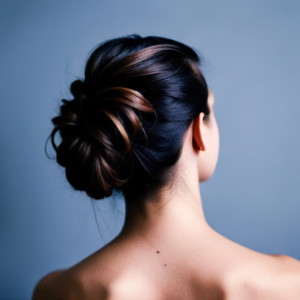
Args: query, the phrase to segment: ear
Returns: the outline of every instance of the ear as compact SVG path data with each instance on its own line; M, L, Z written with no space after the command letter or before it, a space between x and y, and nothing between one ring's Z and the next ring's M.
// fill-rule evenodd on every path
M202 112L196 116L194 120L193 127L193 146L197 149L201 151L205 151L206 149L205 130L204 118L205 114Z

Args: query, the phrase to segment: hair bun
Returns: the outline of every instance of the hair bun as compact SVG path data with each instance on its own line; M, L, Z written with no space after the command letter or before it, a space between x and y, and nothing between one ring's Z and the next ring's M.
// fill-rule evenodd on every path
M110 196L114 189L120 188L129 178L133 167L132 160L130 152L131 148L131 138L143 130L137 111L154 112L150 103L138 92L131 89L120 87L108 88L100 91L91 98L87 98L86 94L85 85L82 81L76 80L71 85L70 90L74 97L74 100L62 100L63 103L60 108L60 115L52 119L53 124L56 126L52 133L52 143L54 144L54 135L59 130L62 140L58 147L54 146L57 153L57 162L62 166L66 168L66 176L71 185L78 190L84 191L91 197L95 199L100 199Z

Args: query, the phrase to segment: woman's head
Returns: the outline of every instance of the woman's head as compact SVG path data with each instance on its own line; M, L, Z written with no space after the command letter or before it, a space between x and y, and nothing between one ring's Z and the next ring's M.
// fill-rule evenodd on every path
M74 98L70 100L63 99L59 115L52 119L54 128L50 136L57 155L57 162L66 169L67 179L75 189L85 191L91 198L98 199L110 196L114 190L121 191L126 195L141 195L151 196L176 179L176 162L179 160L186 131L201 112L201 120L208 128L211 121L210 106L208 102L209 90L202 74L198 67L200 63L199 57L191 48L172 40L159 37L142 37L133 35L107 41L99 45L88 58L83 79L74 81L69 88ZM57 147L54 142L54 136L59 130L62 141Z

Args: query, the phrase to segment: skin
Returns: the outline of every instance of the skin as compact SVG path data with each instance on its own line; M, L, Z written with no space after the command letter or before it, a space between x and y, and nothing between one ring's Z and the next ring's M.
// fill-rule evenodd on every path
M113 300L142 299L173 300L186 299L217 300L222 299L235 300L252 299L275 300L279 299L300 300L300 262L293 258L281 255L268 255L253 251L231 241L217 233L207 224L203 211L199 183L210 178L216 166L219 152L219 132L213 109L214 101L214 94L210 91L208 100L210 111L208 119L201 113L196 117L187 132L184 141L183 151L176 169L176 179L171 188L167 186L152 202L140 199L141 206L135 206L132 201L128 201L124 226L120 234L110 243L70 269L54 272L43 278L38 284L34 292L33 300L62 299L106 299Z

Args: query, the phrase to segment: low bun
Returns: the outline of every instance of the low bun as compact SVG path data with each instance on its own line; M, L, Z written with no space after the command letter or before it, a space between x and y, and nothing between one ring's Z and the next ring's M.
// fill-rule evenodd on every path
M82 81L77 80L72 83L70 88L71 92L75 98L72 100L64 100L63 98L59 116L53 118L52 121L55 126L51 135L52 139L52 143L57 154L57 162L65 168L67 180L75 189L86 192L88 196L94 199L101 199L110 196L114 189L119 189L129 178L133 168L130 151L132 147L130 140L142 130L142 125L138 116L139 112L154 112L151 104L138 92L128 88L120 87L112 87L100 91L89 99L86 94L85 85ZM57 147L54 142L54 136L59 130L62 141Z

